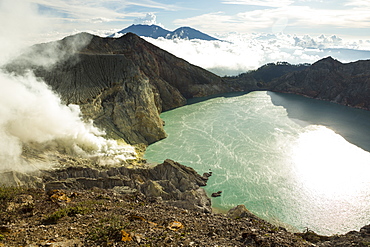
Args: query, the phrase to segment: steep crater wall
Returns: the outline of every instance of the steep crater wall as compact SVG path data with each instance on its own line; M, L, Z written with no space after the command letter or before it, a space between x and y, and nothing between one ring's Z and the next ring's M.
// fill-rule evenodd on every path
M11 72L22 73L30 69L34 72L36 76L42 78L62 99L67 104L79 104L85 119L92 119L96 125L106 131L108 137L116 139L122 138L130 144L137 144L142 143L147 145L166 137L163 127L163 123L159 116L160 112L184 105L187 98L204 96L232 91L232 87L221 78L199 67L192 65L149 43L133 34L128 34L118 39L110 38L102 38L84 33L68 37L60 41L37 45L23 55L7 65L6 69ZM45 64L37 61L48 61L56 52L62 54L54 63Z

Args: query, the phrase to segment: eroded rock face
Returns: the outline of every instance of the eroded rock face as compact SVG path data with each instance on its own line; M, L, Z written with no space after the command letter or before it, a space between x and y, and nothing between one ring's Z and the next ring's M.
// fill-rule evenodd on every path
M370 60L360 61L344 64L330 57L328 57L317 62L303 71L291 73L283 76L278 79L271 82L269 90L280 92L299 94L313 98L332 101L344 105L370 110Z
M211 202L204 190L200 187L206 185L207 178L200 176L194 169L182 165L171 160L166 160L162 163L153 167L134 168L118 167L103 170L95 168L79 167L70 167L53 171L44 171L43 178L44 186L46 190L61 189L89 189L96 187L106 189L113 189L122 193L128 193L136 191L140 192L148 197L160 198L168 202L172 205L189 209L196 209L208 212L211 212Z
M154 166L143 164L134 168L128 168L124 166L114 167L110 167L78 165L69 166L64 168L58 168L28 173L17 172L13 171L0 173L0 185L15 186L21 186L31 188L41 188L49 191L58 189L73 190L77 189L82 190L95 188L112 189L117 193L125 194L139 192L147 197L165 201L171 205L183 208L199 210L206 212L211 212L211 201L207 196L203 188L206 184L208 178L200 175L193 169L171 160L166 160L162 163Z
M80 105L84 118L93 119L96 125L106 130L108 137L117 139L122 138L130 144L143 143L147 145L166 137L163 127L163 123L159 116L160 112L184 105L187 98L197 97L226 92L230 92L230 86L219 77L207 71L176 57L133 34L128 34L118 39L110 38L102 38L85 33L81 33L64 39L60 41L34 46L33 49L7 66L7 70L21 73L28 69L33 70L36 76L41 78L57 92L66 104L76 104ZM45 63L39 62L58 55L54 53L62 54L56 61Z

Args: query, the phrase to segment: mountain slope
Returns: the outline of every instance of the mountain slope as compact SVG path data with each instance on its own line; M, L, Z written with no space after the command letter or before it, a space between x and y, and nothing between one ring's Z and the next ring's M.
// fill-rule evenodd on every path
M268 86L271 81L291 72L300 71L305 69L311 65L305 64L293 65L286 62L279 62L277 63L269 63L260 67L256 70L246 72L236 76L225 77L226 80L235 82L233 84L238 84L240 88L244 88L245 91L254 90L261 90L261 88L266 88L267 91Z
M133 33L139 36L150 37L156 39L160 37L168 39L172 39L176 38L193 40L191 39L210 40L219 40L217 39L190 27L180 27L174 31L170 31L156 25L143 25L132 25L114 34L110 35L110 37L114 37L119 36L123 34L129 33Z
M176 38L187 39L191 40L191 39L210 40L219 40L195 29L188 27L181 27L175 30L176 31L171 32L170 36L166 38L172 39Z
M134 144L143 143L147 145L164 138L166 135L163 129L163 123L159 116L162 111L181 106L186 103L186 98L198 97L231 91L230 86L219 77L203 69L193 65L149 43L132 33L127 34L118 39L112 38L103 38L84 33L68 37L60 41L36 45L31 50L8 65L7 70L21 73L31 68L37 77L40 77L58 93L66 104L76 104L80 105L84 117L93 119L95 124L106 130L109 138L123 138L127 143ZM59 56L56 64L49 61L55 55Z
M290 73L272 81L268 86L269 90L299 94L313 98L332 101L341 104L353 107L370 110L370 60L365 60L344 64L330 57L318 61L303 71Z
M109 37L113 37L117 35L123 35L127 33L133 33L139 36L150 37L156 39L160 37L167 37L171 32L159 26L155 25L144 25L140 24L136 25L134 24L116 33L109 36Z

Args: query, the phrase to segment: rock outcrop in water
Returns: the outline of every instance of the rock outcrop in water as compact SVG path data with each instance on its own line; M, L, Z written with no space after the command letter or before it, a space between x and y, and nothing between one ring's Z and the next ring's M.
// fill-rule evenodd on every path
M147 145L166 137L159 114L163 111L184 105L187 98L204 96L232 91L231 87L221 78L199 67L192 65L130 33L118 39L97 37L86 33L83 33L68 37L60 41L37 45L7 66L7 70L21 73L29 69L33 70L36 76L42 78L54 91L58 93L66 104L80 104L84 117L93 119L96 125L106 130L108 137L117 139L122 137L127 143L134 144L143 143Z
M328 57L315 63L303 71L295 72L284 75L279 78L268 83L266 88L269 90L278 92L299 94L317 99L326 100L353 107L370 110L370 60L359 61L351 63L344 64L330 57Z

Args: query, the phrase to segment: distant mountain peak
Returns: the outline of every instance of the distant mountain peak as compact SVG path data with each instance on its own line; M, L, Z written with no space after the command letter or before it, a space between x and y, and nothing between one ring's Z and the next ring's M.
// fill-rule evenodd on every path
M210 40L219 40L200 31L190 27L182 27L178 28L174 31L170 31L156 25L134 24L126 28L109 36L110 37L119 37L127 33L133 33L139 36L149 37L157 39L157 38L176 39L174 38L193 40L191 39Z
M339 61L330 56L323 58L317 61L313 64L312 65L313 67L317 66L321 67L325 65L330 66L337 65L341 65L343 64Z

